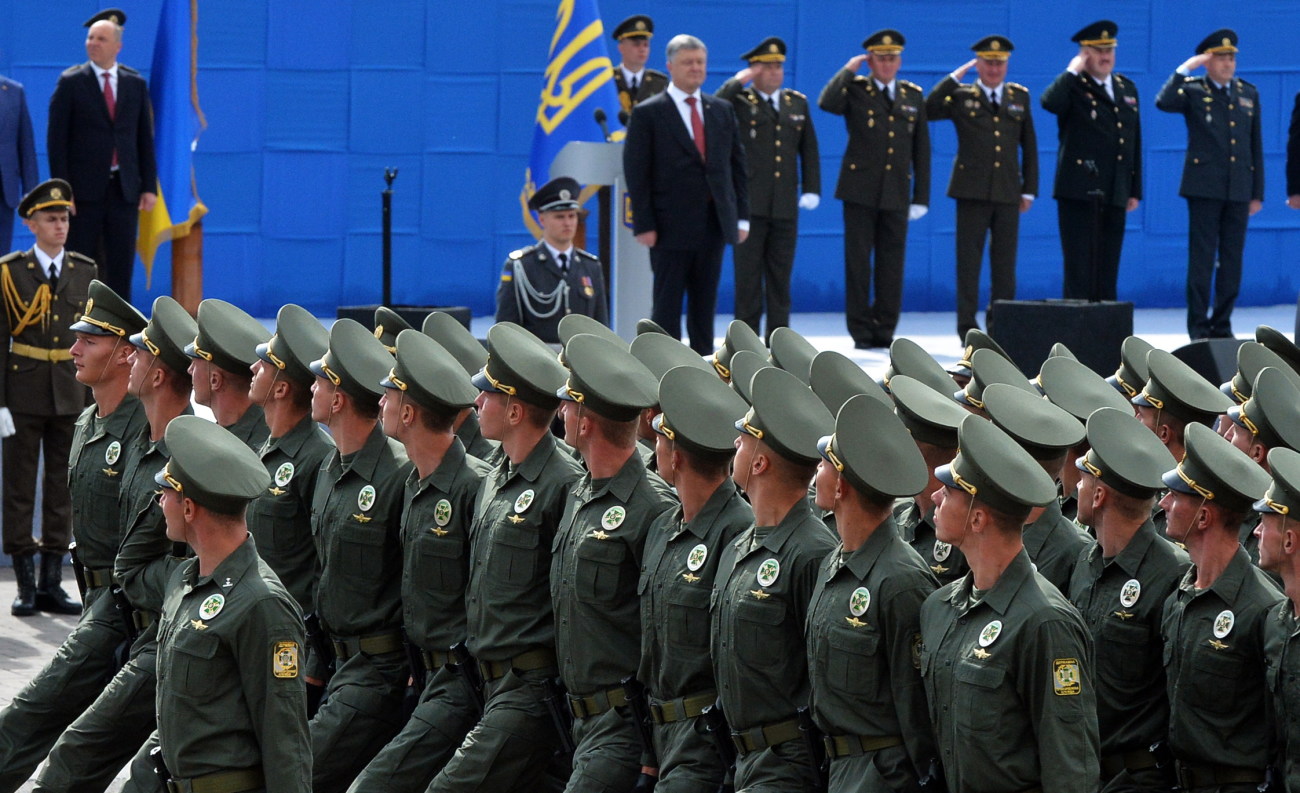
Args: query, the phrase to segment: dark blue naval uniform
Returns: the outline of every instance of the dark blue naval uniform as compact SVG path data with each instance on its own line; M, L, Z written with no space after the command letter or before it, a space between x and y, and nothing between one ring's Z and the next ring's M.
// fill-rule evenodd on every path
M607 295L600 260L591 253L572 247L567 254L570 260L563 270L544 243L539 243L510 253L501 274L496 297L496 322L510 321L521 325L547 343L559 343L558 322L568 313L584 314L608 325Z

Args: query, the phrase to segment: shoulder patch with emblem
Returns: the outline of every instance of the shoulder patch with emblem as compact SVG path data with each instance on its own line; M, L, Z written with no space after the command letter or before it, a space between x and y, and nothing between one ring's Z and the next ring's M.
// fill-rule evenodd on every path
M1078 660L1074 658L1058 658L1053 660L1053 691L1056 696L1072 696L1079 695L1082 689L1080 668Z
M276 642L273 650L272 665L273 676L282 679L290 679L297 678L299 674L299 648L297 642L290 641Z

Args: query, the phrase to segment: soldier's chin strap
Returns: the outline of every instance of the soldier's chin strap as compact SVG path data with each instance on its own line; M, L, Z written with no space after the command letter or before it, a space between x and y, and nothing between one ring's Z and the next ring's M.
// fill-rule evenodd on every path
M96 382L101 382L112 360L115 353L123 338L120 336L115 336L115 340L114 345L110 353L105 359L105 361L99 373L96 378Z
M266 394L261 405L264 415L268 405L272 398L274 385L275 385L280 372L278 368L276 368L273 374L272 381L268 384Z
M1197 508L1192 514L1184 533L1181 539L1176 541L1186 544L1189 535L1193 524L1203 508L1206 502L1207 498L1203 495ZM1172 539L1167 527L1166 533Z

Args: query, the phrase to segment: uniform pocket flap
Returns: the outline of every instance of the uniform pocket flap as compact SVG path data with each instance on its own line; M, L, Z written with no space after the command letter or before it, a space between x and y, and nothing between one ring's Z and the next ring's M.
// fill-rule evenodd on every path
M209 659L216 654L220 641L217 636L194 630L186 630L182 629L177 637L173 645L176 650L198 658Z
M983 688L993 689L1001 685L1006 673L1005 668L994 666L979 666L971 663L960 662L954 671L956 680Z
M878 649L880 638L879 634L875 632L864 632L834 629L829 632L828 639L830 646L837 650L864 656L874 655Z
M621 562L626 557L626 546L621 542L596 540L592 539L580 543L577 548L577 554L579 558L604 563L612 564Z

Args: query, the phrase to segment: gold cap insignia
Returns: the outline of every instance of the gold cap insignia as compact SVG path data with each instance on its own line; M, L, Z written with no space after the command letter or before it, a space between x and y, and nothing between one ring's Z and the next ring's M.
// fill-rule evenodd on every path
M50 189L50 195L52 199L58 200L62 200L62 192L60 188L56 187Z
M1227 47L1232 47L1230 38L1224 37L1222 40L1222 46Z
M1000 49L1000 42L997 40L993 40L990 44L990 48L995 51Z
M120 24L120 17L116 14L112 14L107 18L115 24Z
M1110 31L1103 29L1100 34L1100 38L1105 39L1110 37Z
M94 303L93 298L88 298L85 306L83 314L87 315L91 313L93 309Z
M774 53L780 52L778 46L774 43L769 45L769 52ZM1225 38L1225 44L1227 41Z
M893 43L892 36L885 34L882 39L882 44L889 45Z
M642 31L646 30L646 23L642 20L638 20L635 25L636 29Z

